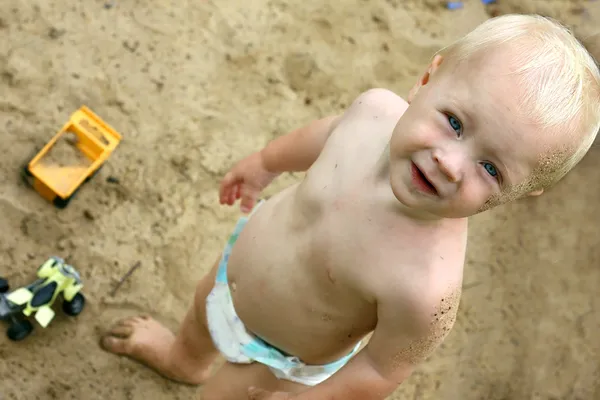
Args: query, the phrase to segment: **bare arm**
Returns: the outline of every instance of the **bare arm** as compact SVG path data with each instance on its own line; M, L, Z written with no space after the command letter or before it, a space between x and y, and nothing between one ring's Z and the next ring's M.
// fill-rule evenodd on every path
M328 380L292 398L299 400L383 400L411 375L415 367L436 349L449 332L455 320L457 303L449 309L446 304L451 303L452 297L457 298L456 294L440 302L440 306L435 307L419 306L415 308L402 306L395 302L381 303L378 313L378 324L368 345L347 364Z
M304 171L308 170L318 157L326 142L330 134L337 124L340 116L330 116L312 122L309 124L277 138L268 143L266 147L260 152L263 159L263 164L269 172L276 173L300 171Z
M220 185L219 198L221 204L233 205L237 200L241 199L240 205L242 212L248 212L253 208L260 193L274 179L283 172L306 171L318 158L330 134L337 124L339 117L331 116L313 122L304 127L295 130L270 142L262 150L253 153L236 163L233 167L224 177Z
M342 115L326 117L312 122L305 126L270 141L262 150L254 152L237 163L232 168L224 177L220 186L220 203L231 205L241 198L241 210L247 212L252 209L260 192L276 177L283 172L307 171L319 157L328 139L340 122ZM406 102L388 90L382 89L371 89L359 95L345 113L362 113L368 117L372 117L373 110L401 115L407 107Z

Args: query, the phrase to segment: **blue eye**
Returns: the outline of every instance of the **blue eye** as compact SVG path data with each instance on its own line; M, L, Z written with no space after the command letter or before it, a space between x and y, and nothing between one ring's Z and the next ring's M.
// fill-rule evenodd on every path
M498 174L496 167L493 164L489 163L485 162L487 163L483 163L484 167L489 174L493 177L496 177Z
M463 133L462 132L462 125L460 121L455 117L451 115L449 115L448 118L449 123L452 128L459 134Z

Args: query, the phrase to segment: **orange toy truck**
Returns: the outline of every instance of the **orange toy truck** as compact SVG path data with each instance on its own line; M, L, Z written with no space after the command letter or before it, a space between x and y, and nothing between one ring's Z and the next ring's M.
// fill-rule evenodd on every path
M30 160L24 168L24 176L26 180L41 196L54 204L57 208L65 208L82 185L93 177L121 141L122 136L95 114L87 106L83 106L72 114L69 120L55 136Z

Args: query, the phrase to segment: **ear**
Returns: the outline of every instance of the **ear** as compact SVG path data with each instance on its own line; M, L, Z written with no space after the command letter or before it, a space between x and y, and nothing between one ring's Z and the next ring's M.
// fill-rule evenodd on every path
M429 82L431 76L439 67L443 61L443 56L439 55L435 56L425 72L418 80L412 88L409 93L408 98L409 105L415 97L421 87L425 85Z
M533 191L528 193L527 196L537 196L541 195L544 191L543 189L538 189L540 190Z

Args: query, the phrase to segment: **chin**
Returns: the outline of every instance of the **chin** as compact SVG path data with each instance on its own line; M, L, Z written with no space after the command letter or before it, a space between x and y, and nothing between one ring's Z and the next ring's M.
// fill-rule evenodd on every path
M412 194L410 190L402 181L398 182L399 181L394 182L390 177L390 187L394 197L403 207L407 208L419 213L424 212L429 212L422 206L425 206L420 200L413 192Z

